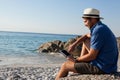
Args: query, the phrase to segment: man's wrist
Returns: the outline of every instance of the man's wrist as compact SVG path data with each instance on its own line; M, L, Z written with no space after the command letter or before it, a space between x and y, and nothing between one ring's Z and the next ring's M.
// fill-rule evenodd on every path
M76 59L75 57L75 62L79 62L79 57L77 57Z

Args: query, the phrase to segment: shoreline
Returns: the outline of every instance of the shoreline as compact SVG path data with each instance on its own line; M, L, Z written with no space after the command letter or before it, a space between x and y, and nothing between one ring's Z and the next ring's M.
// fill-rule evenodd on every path
M41 65L48 64L46 65L50 64L48 65L55 64L60 64L64 62L66 60L63 56L56 54L50 53L52 54L46 54L42 53L34 56L29 55L31 56L27 55L29 56L0 56L0 66L3 65L15 65L13 64L18 65L24 65L22 64L27 65Z

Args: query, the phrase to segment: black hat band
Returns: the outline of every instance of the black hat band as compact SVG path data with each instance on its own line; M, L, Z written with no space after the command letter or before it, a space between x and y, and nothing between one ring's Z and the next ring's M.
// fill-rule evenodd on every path
M92 16L90 17L94 16L99 17L99 15L91 14L84 14L84 16Z

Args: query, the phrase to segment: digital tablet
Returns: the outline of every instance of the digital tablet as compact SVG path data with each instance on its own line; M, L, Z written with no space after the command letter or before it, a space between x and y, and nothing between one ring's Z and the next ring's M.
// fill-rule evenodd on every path
M65 50L61 50L60 53L66 57L70 56L72 55Z

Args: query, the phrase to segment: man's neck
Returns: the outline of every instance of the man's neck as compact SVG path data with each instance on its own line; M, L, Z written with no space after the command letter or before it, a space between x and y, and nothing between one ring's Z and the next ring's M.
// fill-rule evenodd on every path
M90 29L96 25L99 21L95 21L97 22L94 22L92 26L90 26L90 28L88 29Z

